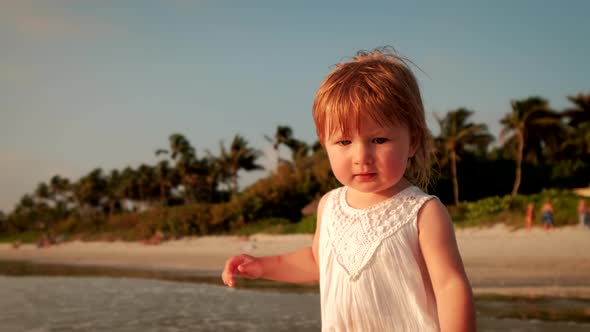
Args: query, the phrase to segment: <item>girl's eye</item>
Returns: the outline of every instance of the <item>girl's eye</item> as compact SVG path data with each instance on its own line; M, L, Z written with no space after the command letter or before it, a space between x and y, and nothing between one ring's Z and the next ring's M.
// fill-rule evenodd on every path
M375 138L371 141L374 143L378 144L382 144L388 141L388 139L386 138L378 137L380 138Z
M337 144L343 146L348 145L352 142L348 140L340 140L342 141L338 141Z

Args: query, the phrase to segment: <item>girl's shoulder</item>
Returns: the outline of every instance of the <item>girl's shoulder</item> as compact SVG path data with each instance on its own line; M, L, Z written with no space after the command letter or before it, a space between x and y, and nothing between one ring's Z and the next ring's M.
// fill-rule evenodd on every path
M442 226L444 228L448 227L452 227L452 220L448 211L445 205L435 196L428 196L432 199L429 199L421 206L417 216L418 231L420 232L427 227L431 227L438 228Z

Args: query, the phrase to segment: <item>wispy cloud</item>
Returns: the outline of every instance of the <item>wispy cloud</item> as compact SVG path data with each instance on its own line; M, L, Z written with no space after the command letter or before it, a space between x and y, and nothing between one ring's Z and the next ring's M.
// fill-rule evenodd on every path
M33 65L21 63L0 63L0 81L21 82L28 82L32 81L35 77L35 69Z
M125 30L91 13L71 10L75 2L65 0L55 1L18 0L20 1L2 1L2 9L0 13L0 28L8 38L19 38L49 40L78 38L82 37L87 38L98 37L106 35L121 35Z

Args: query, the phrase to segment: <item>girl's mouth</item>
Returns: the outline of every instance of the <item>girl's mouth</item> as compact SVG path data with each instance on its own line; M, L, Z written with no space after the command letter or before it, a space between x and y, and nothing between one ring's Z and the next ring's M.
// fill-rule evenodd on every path
M359 173L354 175L354 178L360 181L369 181L373 179L376 175L376 173Z

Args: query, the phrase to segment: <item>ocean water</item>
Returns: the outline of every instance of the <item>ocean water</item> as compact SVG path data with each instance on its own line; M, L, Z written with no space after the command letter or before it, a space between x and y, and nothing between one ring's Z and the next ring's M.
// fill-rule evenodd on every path
M58 331L62 332L75 331L270 331L317 331L320 325L318 296L312 293L302 294L238 290L214 285L151 280L102 277L0 277L0 331L33 332Z
M65 331L280 331L320 331L320 312L319 295L313 289L249 288L231 289L221 285L204 282L187 282L115 276L84 276L0 275L0 331L30 332ZM590 312L590 301L559 299L538 300L531 303L518 299L478 298L478 331L530 331L590 331L590 323L585 315L567 316L572 312Z

